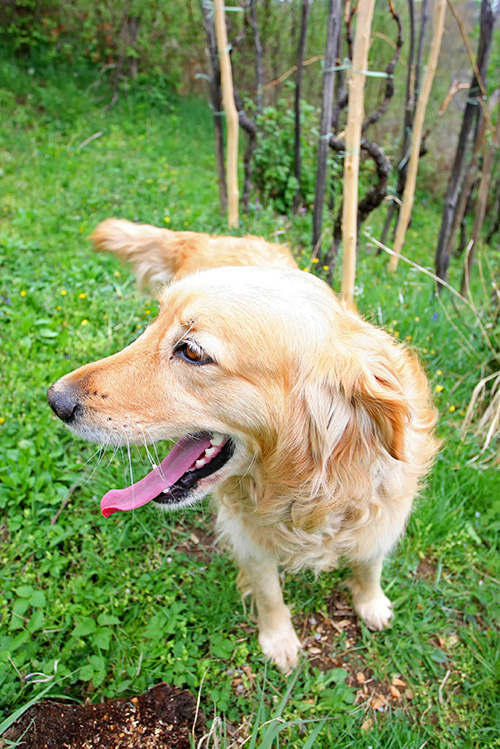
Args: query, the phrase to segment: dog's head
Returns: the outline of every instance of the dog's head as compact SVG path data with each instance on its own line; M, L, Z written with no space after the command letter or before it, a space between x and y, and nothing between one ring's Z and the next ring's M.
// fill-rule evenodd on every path
M308 482L315 491L335 470L355 471L381 453L396 460L405 459L404 431L411 412L400 383L398 349L386 334L373 328L342 306L325 283L300 271L257 268L222 268L197 273L164 289L159 316L135 342L117 354L85 366L62 378L49 389L48 399L55 412L75 434L99 443L119 445L179 440L167 457L147 476L130 488L108 492L101 505L104 514L135 508L151 500L168 508L191 504L230 476L264 470L269 482L280 482L291 490Z

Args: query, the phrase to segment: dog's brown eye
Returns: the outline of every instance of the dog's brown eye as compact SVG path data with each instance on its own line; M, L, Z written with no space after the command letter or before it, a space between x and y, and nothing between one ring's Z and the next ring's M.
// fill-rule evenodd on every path
M193 341L183 341L174 349L174 355L190 363L200 365L212 363L214 361L208 356L207 356L201 347Z

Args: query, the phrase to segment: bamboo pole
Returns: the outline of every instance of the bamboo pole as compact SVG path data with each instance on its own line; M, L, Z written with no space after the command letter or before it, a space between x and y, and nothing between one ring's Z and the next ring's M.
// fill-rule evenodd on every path
M348 87L348 115L345 139L345 151L342 224L343 248L343 271L341 287L341 295L349 304L353 304L357 243L357 221L359 169L361 134L364 115L364 91L370 41L370 34L375 0L359 0L357 8L357 18L351 71Z
M439 56L444 28L446 5L446 0L437 0L434 12L434 27L432 43L429 55L428 64L421 92L418 101L414 120L412 148L408 168L408 174L402 201L395 237L394 252L389 261L388 267L390 271L396 272L410 218L413 205L423 127L426 109L432 86Z
M224 4L224 0L214 0L215 16L215 31L220 64L222 95L222 101L226 119L227 143L227 164L226 168L228 200L228 228L237 227L239 222L238 209L239 198L238 179L238 140L239 132L238 113L235 105L234 96L232 74L227 35Z

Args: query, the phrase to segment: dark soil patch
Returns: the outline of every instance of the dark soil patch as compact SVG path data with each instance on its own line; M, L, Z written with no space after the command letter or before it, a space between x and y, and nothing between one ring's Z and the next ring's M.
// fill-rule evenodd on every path
M414 696L406 681L400 674L389 675L383 680L375 678L373 670L367 667L360 652L359 642L361 638L361 630L359 622L346 593L335 591L327 602L327 614L319 613L294 619L305 651L312 665L325 672L333 668L343 668L347 673L346 683L356 690L355 704L363 705L366 712L377 711L384 712L394 706L405 707ZM369 716L365 728L369 728Z
M350 604L347 594L336 590L327 601L327 614L318 613L296 620L297 631L312 664L323 672L333 668L344 667L344 661L350 650L354 649L361 636L361 630L357 617Z
M217 552L216 541L216 535L208 528L205 530L199 527L196 527L191 530L190 536L178 545L177 549L196 559L204 563L208 563L212 555Z
M196 699L190 692L161 683L140 696L113 700L100 704L77 705L43 701L30 708L3 736L5 741L0 740L0 747L7 747L6 741L20 741L17 745L20 749L139 749L190 749L190 738L194 726L195 737L200 738L204 731L205 719L202 712L196 710Z
M424 558L420 560L420 561L416 571L416 574L424 579L429 580L436 580L437 564Z

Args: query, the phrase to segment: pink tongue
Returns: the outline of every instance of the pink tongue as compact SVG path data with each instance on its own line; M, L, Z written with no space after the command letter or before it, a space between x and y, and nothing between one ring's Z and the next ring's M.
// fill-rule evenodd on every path
M161 463L142 479L127 488L111 490L105 494L101 501L101 512L104 517L108 517L115 512L136 509L147 503L159 495L164 490L170 487L200 458L211 443L209 437L196 438L188 436L180 439Z

